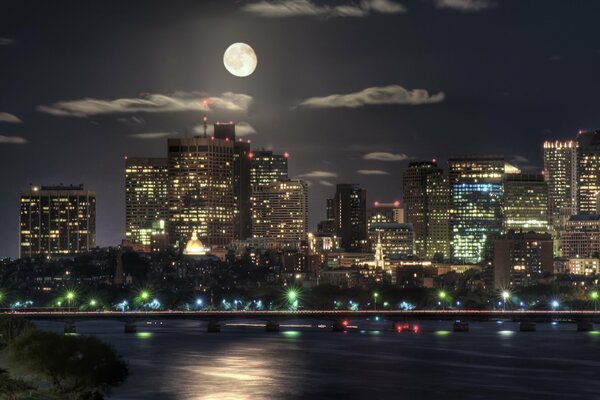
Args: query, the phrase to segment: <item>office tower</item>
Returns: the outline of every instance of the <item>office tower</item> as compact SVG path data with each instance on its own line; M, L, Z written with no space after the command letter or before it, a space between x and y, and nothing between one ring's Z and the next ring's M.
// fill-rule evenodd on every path
M499 289L504 289L512 286L519 287L535 284L541 278L545 275L553 274L553 243L550 234L530 233L517 233L511 231L506 234L502 235L495 239L494 244L494 288Z
M373 206L367 210L368 229L370 229L371 224L376 223L405 223L404 210L401 206L399 201L395 201L390 203L383 203L378 201L374 201Z
M334 218L336 233L341 239L341 245L346 251L350 252L365 251L368 247L366 207L366 190L361 188L355 184L337 184L334 200Z
M579 132L577 139L578 144L577 183L577 205L578 213L583 214L595 214L599 213L598 208L600 197L600 130L593 132Z
M564 225L560 235L560 244L562 256L567 258L582 257L580 258L596 257L600 257L600 215L588 214L581 214L571 216Z
M447 182L442 169L438 167L436 161L429 161L411 162L403 174L404 205L406 209L407 221L413 225L415 236L415 255L420 258L430 259L435 256L443 258L449 256L449 225L448 221L449 199L449 192Z
M169 215L168 226L170 243L178 248L182 248L196 231L197 237L207 246L225 246L233 240L235 207L234 192L234 141L227 138L223 139L194 137L186 138L168 139L168 179Z
M334 199L330 198L326 200L326 219L319 222L317 226L317 233L324 235L335 235L337 231L335 224L334 207Z
M544 233L549 232L548 213L548 185L542 174L506 174L504 182L504 231L514 230L515 231Z
M544 163L544 177L548 185L548 212L551 225L555 231L560 230L561 222L565 220L571 215L575 214L577 209L577 142L570 140L565 142L557 141L547 141L543 143Z
M252 209L252 227L253 237L276 238L293 241L306 239L308 227L308 186L302 180L294 179L280 179L258 189L254 191Z
M414 234L412 224L407 223L387 222L377 222L371 224L368 234L371 245L371 251L375 251L376 244L380 242L383 254L386 258L403 257L411 257L414 253Z
M452 247L452 257L459 262L478 263L490 256L490 251L494 236L501 233L503 222L502 207L504 164L504 159L500 156L467 156L449 158L449 178L451 194L451 209L450 220Z
M72 255L86 252L96 247L96 196L94 192L84 189L84 185L72 186L32 186L29 190L21 192L20 205L20 257L27 258L42 256L49 256Z
M163 235L167 232L165 225L168 218L168 158L151 158L125 157L125 238L135 244L139 244L150 247L152 243L152 237L156 235Z
M254 189L268 185L272 182L281 179L286 179L288 176L288 152L281 155L273 154L272 151L261 150L250 153L251 163L250 175L251 187Z
M451 200L449 180L448 176L438 173L427 175L427 230L425 259L440 261L451 259L450 211Z

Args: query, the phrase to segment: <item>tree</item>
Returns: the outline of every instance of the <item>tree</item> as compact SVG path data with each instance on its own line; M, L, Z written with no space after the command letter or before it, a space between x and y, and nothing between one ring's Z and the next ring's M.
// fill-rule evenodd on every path
M35 330L35 325L30 321L26 319L16 316L12 315L4 315L0 317L0 346L5 346L11 343L19 336L31 330Z

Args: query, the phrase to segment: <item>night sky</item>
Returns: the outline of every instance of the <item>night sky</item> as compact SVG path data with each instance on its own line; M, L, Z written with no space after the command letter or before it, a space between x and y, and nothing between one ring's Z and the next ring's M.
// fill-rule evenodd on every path
M542 165L542 140L572 138L578 130L600 128L600 30L598 1L556 0L462 0L226 1L222 0L116 1L53 1L3 0L0 13L0 153L2 188L0 199L0 256L18 256L18 198L30 184L82 183L97 192L97 244L102 246L119 244L124 231L124 156L166 156L166 138L193 134L202 119L242 122L244 137L252 140L253 147L290 152L290 174L310 181L310 226L324 218L324 199L333 194L335 183L358 183L367 188L369 201L401 199L402 171L409 160L438 158L444 167L447 156L459 154L503 154L522 168L538 171ZM255 49L259 61L255 73L246 78L233 77L223 66L223 51L234 42L246 42Z

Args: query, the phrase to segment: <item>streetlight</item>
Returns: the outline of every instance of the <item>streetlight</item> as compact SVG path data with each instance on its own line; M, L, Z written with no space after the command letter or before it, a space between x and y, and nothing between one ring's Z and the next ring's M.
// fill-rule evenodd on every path
M71 303L72 301L75 297L75 293L72 291L70 291L66 293L66 298L68 301L68 310L70 313L71 309Z
M97 304L96 300L95 299L91 299L89 303L91 307L95 307Z
M438 296L439 296L440 299L444 310L445 310L445 300L447 295L445 291L440 291Z
M507 310L506 309L506 303L507 301L510 297L510 293L507 291L505 289L502 293L503 303L503 311Z
M374 298L374 309L377 310L377 299L379 295L377 292L374 292L373 296Z
M554 300L551 302L551 306L553 310L554 310L559 307L559 303L558 300Z
M599 291L594 291L590 293L591 300L592 299L594 302L594 308L596 312L597 310L597 302L600 296L598 292Z

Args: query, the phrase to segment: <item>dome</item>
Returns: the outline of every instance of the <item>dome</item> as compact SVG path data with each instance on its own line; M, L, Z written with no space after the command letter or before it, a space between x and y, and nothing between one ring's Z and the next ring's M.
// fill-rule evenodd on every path
M198 239L196 231L193 231L192 238L188 241L184 250L184 254L186 255L199 256L206 255L209 249L205 247L202 242Z

